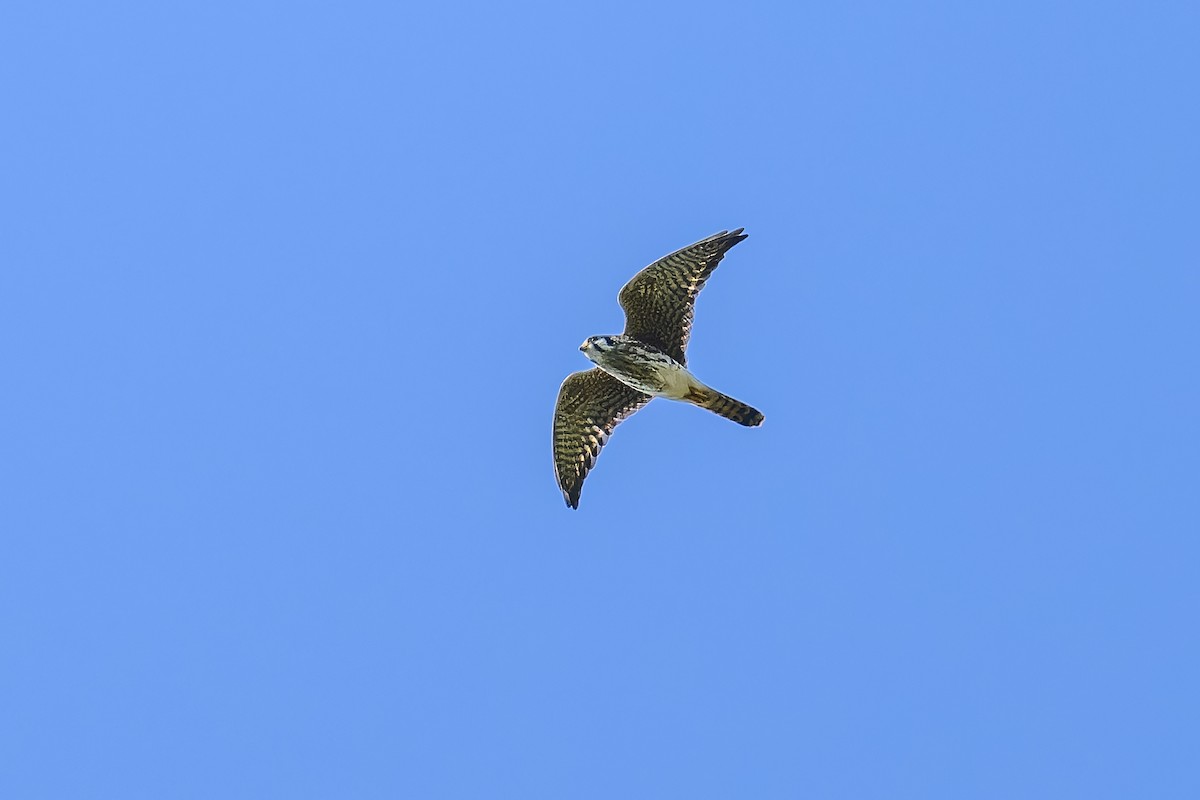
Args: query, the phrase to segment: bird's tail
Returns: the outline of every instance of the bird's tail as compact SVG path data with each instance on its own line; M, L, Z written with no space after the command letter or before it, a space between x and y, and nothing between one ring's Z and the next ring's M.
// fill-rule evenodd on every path
M750 406L713 389L702 385L691 386L683 399L742 425L751 427L761 425L765 415Z

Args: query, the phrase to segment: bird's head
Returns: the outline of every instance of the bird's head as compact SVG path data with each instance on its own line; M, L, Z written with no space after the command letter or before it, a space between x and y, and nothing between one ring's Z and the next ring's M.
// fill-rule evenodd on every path
M590 357L591 354L601 353L613 349L613 336L592 336L585 340L581 345L579 349Z

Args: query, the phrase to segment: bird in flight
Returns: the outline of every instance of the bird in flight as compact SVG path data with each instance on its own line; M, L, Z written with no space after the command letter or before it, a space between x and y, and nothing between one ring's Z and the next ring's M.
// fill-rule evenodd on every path
M553 449L557 482L569 507L578 508L583 482L615 426L657 396L694 404L746 426L759 426L765 417L759 411L703 384L686 367L685 352L690 334L696 297L727 251L746 237L740 228L731 232L723 231L659 259L638 273L621 290L617 298L627 318L623 334L589 337L579 348L597 367L569 375L562 384L555 409L553 429Z

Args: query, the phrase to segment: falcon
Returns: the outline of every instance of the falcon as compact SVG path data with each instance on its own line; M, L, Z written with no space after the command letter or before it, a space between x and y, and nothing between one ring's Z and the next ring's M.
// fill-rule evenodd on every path
M764 418L761 412L702 383L687 369L685 352L691 331L696 296L729 249L746 238L741 227L731 232L723 231L663 257L639 272L621 290L617 298L627 320L622 335L590 336L579 348L597 367L569 375L560 388L553 421L553 451L557 481L568 507L578 508L583 482L615 427L655 397L683 401L711 411L745 426L759 426Z

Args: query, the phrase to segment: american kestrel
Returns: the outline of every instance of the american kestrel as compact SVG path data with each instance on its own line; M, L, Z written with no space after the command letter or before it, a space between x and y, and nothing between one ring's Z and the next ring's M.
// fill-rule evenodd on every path
M723 231L663 257L641 271L621 289L618 298L627 320L623 334L589 337L579 348L598 367L569 375L561 386L554 415L553 444L556 476L567 505L577 509L583 482L616 425L656 396L692 403L746 426L759 426L765 417L759 411L703 384L685 367L685 351L690 333L696 296L728 250L746 237L740 228L732 232Z

